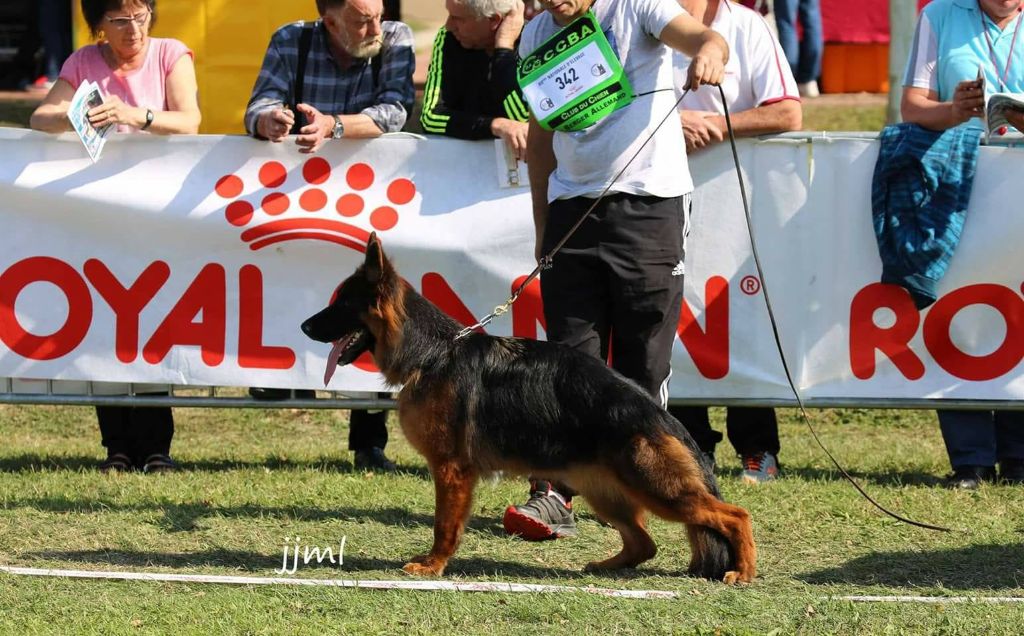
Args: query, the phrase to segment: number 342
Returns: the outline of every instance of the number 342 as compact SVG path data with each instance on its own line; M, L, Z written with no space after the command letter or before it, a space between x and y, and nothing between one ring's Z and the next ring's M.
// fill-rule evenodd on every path
M564 90L566 87L579 80L576 69L570 68L562 74L554 78L557 86L559 90Z

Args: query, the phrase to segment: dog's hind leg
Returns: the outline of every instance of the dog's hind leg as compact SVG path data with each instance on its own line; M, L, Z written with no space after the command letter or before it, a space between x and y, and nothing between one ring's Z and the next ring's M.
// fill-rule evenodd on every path
M444 461L430 467L435 487L435 502L434 537L433 546L428 554L415 557L403 568L407 573L416 575L437 576L442 575L449 559L458 547L471 507L473 492L477 479L476 471L454 461Z
M657 551L656 545L646 529L646 510L625 498L618 492L606 492L582 494L600 519L610 524L620 533L623 543L623 548L619 553L607 559L588 563L584 571L597 571L633 568L654 557Z

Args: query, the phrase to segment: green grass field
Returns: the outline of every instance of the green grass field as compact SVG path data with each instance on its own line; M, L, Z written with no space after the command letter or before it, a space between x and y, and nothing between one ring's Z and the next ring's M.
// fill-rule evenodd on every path
M467 534L445 578L458 581L503 581L676 591L679 600L608 599L587 594L484 594L47 579L0 574L0 633L138 633L567 634L906 634L1019 634L1024 617L1024 604L868 604L837 600L844 595L1024 596L1024 488L991 485L973 493L947 491L937 484L948 467L932 412L847 410L815 412L818 430L832 450L878 499L916 519L955 527L953 534L938 534L899 524L879 514L837 475L792 411L780 410L785 478L759 488L738 483L739 464L725 445L719 446L720 481L725 498L751 511L759 548L759 577L753 585L732 588L683 576L688 552L682 527L655 520L651 526L660 554L639 569L612 576L583 575L583 564L618 550L617 533L597 522L580 502L580 537L533 545L504 535L499 520L504 507L523 500L525 484L512 478L480 485ZM170 475L102 475L93 468L102 456L94 414L90 408L3 406L0 413L0 561L6 565L71 569L276 576L286 537L301 536L302 546L336 546L346 536L344 565L299 565L295 578L403 579L404 560L430 547L433 489L423 463L395 429L389 450L405 470L396 476L353 471L345 445L345 411L178 409L174 452L184 470ZM722 412L712 412L720 429Z

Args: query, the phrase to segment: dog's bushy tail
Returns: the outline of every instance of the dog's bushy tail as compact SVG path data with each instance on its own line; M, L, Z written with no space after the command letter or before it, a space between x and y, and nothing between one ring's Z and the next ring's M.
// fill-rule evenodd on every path
M725 537L715 530L704 526L693 525L688 527L691 548L698 556L693 567L689 571L689 575L717 581L722 581L726 573L735 569L736 560L732 547Z
M694 567L689 570L690 575L718 581L721 581L727 572L735 569L736 557L730 542L719 532L709 527L697 525L687 525L691 548L695 554ZM700 467L702 480L709 493L718 499L724 501L719 490L711 461L701 450L694 439L678 421L668 415L671 421L670 428L673 434L692 455L696 464Z
M695 565L688 573L692 576L697 576L707 579L721 581L727 572L735 569L736 558L730 542L720 533L710 527L695 525L689 525L688 530L691 547L697 557L694 561ZM698 463L701 467L704 482L709 492L718 499L722 499L710 462L706 460L702 452L698 450L695 454Z

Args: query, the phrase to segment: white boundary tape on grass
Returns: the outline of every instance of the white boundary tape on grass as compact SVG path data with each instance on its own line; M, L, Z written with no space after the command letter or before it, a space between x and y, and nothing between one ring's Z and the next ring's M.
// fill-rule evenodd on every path
M0 566L0 572L16 575L67 578L119 580L136 580L154 582L174 582L246 585L281 585L333 587L384 590L478 592L505 593L566 593L579 592L615 598L654 599L675 599L680 597L676 592L655 590L632 590L494 582L460 582L425 580L401 580L395 581L343 579L315 579L276 577L260 577L131 572L67 570Z
M831 597L835 600L858 602L916 603L935 604L958 603L1024 603L1024 597L979 597L957 596L951 597L929 596L879 596L856 595L848 596Z

